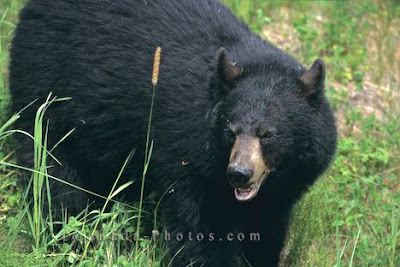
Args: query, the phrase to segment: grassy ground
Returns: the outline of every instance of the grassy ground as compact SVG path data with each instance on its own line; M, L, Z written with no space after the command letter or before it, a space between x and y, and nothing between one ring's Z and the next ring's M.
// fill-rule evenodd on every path
M7 72L8 52L9 48L15 21L16 21L18 11L22 6L22 1L15 0L17 1L0 1L0 129L9 118L9 114L7 111L9 100L9 96L7 88ZM0 223L6 219L5 213L6 215L12 206L14 208L20 197L19 193L16 189L15 171L13 170L7 169L0 165ZM12 158L12 146L10 138L5 142L3 138L0 138L0 160Z
M241 18L248 22L254 30L308 65L317 57L322 57L327 63L328 75L327 92L337 115L340 137L336 159L328 173L322 177L296 207L283 257L283 264L293 266L400 266L400 141L399 137L400 97L400 5L398 1L369 0L361 1L254 1L225 0ZM83 214L70 222L59 235L52 235L50 229L40 220L42 232L37 236L31 226L34 220L25 213L21 193L16 186L16 170L3 164L13 162L13 148L12 135L3 140L0 129L0 243L5 244L0 246L0 265L10 266L39 264L50 265L80 264L84 253L83 263L90 266L95 264L130 266L133 259L137 260L136 266L159 266L159 262L166 252L162 245L143 239L138 242L140 249L135 253L132 237L136 230L133 223L137 221L137 205L131 206L115 205L110 212ZM1 0L0 5L0 128L10 116L7 112L8 99L7 82L7 64L10 39L17 19L16 15L24 0ZM153 214L143 213L144 218L154 218ZM85 252L79 246L87 247ZM66 236L70 242L64 242Z

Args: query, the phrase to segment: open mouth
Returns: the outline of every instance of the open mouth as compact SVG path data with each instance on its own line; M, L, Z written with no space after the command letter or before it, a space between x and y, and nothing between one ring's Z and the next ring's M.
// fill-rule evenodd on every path
M238 201L245 202L252 200L258 193L261 186L266 179L269 173L269 171L264 171L263 175L256 181L249 184L247 184L241 187L235 187L234 189L234 193L235 197Z
M256 182L246 186L245 188L235 188L234 191L235 196L238 201L244 201L242 202L249 201L254 198L257 194L260 188L261 183L259 181Z

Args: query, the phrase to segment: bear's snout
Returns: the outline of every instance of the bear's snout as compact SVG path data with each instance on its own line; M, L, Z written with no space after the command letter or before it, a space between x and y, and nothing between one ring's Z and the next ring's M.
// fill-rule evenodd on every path
M227 176L228 180L233 187L241 187L245 186L253 175L253 170L250 169L245 167L236 165L234 164L229 164L227 170Z
M227 178L229 182L234 189L235 198L239 201L248 201L254 198L257 194L263 181L266 179L270 171L264 160L261 147L260 140L258 137L245 135L237 135L231 151L229 163L227 167Z

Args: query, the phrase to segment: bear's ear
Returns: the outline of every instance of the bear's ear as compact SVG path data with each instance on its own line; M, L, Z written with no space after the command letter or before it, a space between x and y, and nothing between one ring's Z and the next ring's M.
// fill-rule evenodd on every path
M303 87L301 91L302 95L306 97L309 97L315 95L320 92L322 92L324 87L325 73L325 65L323 61L324 60L318 59L316 60L315 60L310 69L305 72L300 78Z
M215 70L215 74L216 83L219 88L224 95L230 92L236 80L242 75L243 69L236 66L236 64L231 61L228 57L226 50L222 48L217 53Z

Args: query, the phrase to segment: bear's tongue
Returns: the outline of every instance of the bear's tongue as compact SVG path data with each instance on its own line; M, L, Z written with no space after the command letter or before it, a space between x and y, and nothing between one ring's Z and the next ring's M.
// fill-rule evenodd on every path
M249 188L244 189L240 188L235 188L234 191L235 196L238 201L248 201L255 197L256 194L258 193L259 187L258 183L254 183L256 184L252 184Z

